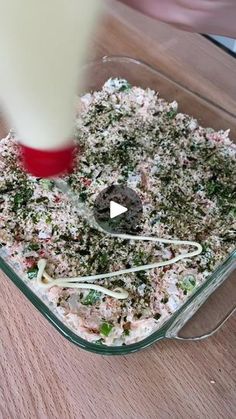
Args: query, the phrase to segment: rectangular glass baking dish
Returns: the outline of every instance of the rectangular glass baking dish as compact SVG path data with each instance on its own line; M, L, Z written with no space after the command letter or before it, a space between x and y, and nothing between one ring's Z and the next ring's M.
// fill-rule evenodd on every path
M131 353L140 350L161 339L167 338L188 339L201 339L214 333L236 309L236 271L236 249L227 258L208 278L205 283L201 285L182 307L172 315L170 319L157 331L145 339L137 343L127 346L111 347L90 343L82 339L66 326L50 307L33 292L21 278L19 267L13 266L12 262L4 253L3 247L0 251L0 267L5 273L35 306L54 326L59 332L69 340L82 348L95 353L111 355ZM231 132L230 138L236 140L236 114L228 112L213 103L175 82L160 72L144 63L131 58L114 56L115 57L105 57L86 66L83 70L84 81L83 93L95 90L100 90L105 81L111 77L119 77L127 79L130 84L153 89L159 92L161 97L169 101L177 100L181 112L187 113L198 119L200 125L211 127L217 130L230 128Z

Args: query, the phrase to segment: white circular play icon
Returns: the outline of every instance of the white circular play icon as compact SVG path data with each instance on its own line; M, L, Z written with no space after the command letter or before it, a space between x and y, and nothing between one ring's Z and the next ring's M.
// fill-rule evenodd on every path
M122 205L121 205L114 201L110 201L110 218L112 219L128 211L128 208Z

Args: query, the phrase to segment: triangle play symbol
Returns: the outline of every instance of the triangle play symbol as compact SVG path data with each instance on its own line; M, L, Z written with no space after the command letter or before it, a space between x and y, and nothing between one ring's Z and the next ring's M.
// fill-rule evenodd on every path
M110 217L111 219L116 217L128 211L129 210L125 207L119 204L114 201L110 201Z

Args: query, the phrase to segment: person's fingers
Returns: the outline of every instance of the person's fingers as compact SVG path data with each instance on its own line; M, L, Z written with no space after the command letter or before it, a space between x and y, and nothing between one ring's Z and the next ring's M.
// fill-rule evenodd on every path
M145 14L158 19L166 22L171 23L174 21L177 16L177 12L178 4L176 8L176 1L174 0L121 0L117 0Z
M236 0L118 0L148 15L164 22L172 24L177 27L184 30L205 33L209 33L235 37L236 35Z

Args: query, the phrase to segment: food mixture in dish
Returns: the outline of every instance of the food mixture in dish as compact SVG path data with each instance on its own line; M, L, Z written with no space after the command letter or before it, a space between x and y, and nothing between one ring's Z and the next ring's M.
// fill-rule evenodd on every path
M78 277L105 273L161 261L167 261L179 255L193 251L192 246L128 240L112 237L91 227L78 213L72 201L55 186L54 181L35 178L24 173L20 167L17 144L13 132L0 142L0 165L1 169L0 186L0 241L2 249L9 262L16 264L28 284L54 311L65 324L81 337L96 344L115 345L130 344L141 340L157 330L186 300L235 247L236 213L236 147L230 140L228 131L217 131L199 126L197 121L190 116L180 113L176 102L168 103L153 90L130 86L127 81L120 79L109 79L100 91L87 94L81 98L81 110L76 122L75 136L79 147L79 151L73 174L64 178L76 195L92 209L97 194L111 184L127 185L138 193L143 205L143 216L134 234L139 235L199 242L202 246L202 252L195 257L182 259L176 263L161 267L127 274L112 278L99 279L92 283L101 287L96 289L65 287L54 285L52 279ZM43 262L45 276L53 283L45 287L37 278ZM124 298L116 298L103 292L103 287L114 292L125 292Z

